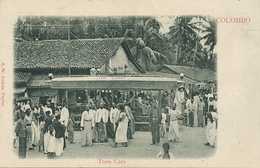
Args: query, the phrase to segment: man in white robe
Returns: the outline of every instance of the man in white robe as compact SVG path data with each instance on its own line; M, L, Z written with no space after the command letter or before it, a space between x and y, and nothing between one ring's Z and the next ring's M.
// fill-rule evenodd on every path
M95 125L94 115L93 110L90 110L90 105L86 105L86 109L85 110L82 114L81 121L81 129L83 129L82 142L82 147L88 146L86 145L92 146L92 133L93 135L92 131Z
M49 140L48 128L52 123L52 117L50 115L50 111L46 111L46 116L44 128L43 133L44 133L44 153L47 154L47 148L45 148L45 147L47 144Z
M61 111L61 112L60 116L61 114L60 118L61 116L60 121L61 119L62 123L63 121L66 127L68 123L69 115L68 104L65 104Z
M175 97L174 102L176 105L176 109L182 112L183 112L183 103L185 103L185 94L184 89L185 89L183 85L181 85L176 92L176 93Z
M198 95L195 95L193 99L194 99L193 105L194 109L194 126L197 127L198 125L198 105L200 101L200 99Z
M168 136L168 139L171 143L171 141L175 141L180 140L179 127L177 117L182 114L181 113L179 110L176 110L176 106L175 104L171 107L173 108L169 110L170 120L170 124Z
M166 120L167 118L165 109L163 109L161 116L161 126L160 130L161 128L160 133L161 137L164 137L166 133Z
M115 146L113 147L117 147L118 142L119 143L122 143L124 147L128 147L127 140L127 134L128 122L128 118L124 108L122 107L120 110L119 118L119 122L118 127L116 131L115 142Z
M189 122L189 113L191 110L191 100L189 96L186 102L186 106L185 113L187 117L187 121L186 125L187 127L190 123Z
M204 144L207 146L211 146L213 149L215 146L216 136L217 132L216 129L217 113L212 111L215 111L213 110L213 106L211 104L210 110L211 111L207 113L207 118L208 122L207 120L206 135L207 143Z
M66 102L65 104L61 111L60 115L60 119L62 123L63 123L66 128L64 136L64 148L66 148L66 142L65 140L68 135L67 128L68 124L69 116L68 104Z
M184 107L186 99L185 96L185 91L186 93L184 85L180 85L182 86L179 86L176 92L174 102L176 105L176 110L181 111L179 112L184 113ZM182 124L182 120L178 121Z

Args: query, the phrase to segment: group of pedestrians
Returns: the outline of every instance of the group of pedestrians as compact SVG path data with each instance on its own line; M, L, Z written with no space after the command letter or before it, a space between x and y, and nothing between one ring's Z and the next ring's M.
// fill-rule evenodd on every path
M186 102L186 106L185 113L187 117L187 121L186 125L192 127L194 126L203 127L206 125L207 125L206 113L211 111L210 110L209 108L212 104L214 110L218 109L217 108L217 103L216 99L213 98L213 95L209 95L207 98L206 95L201 94L193 97L192 98L188 97Z
M73 139L74 127L75 122L73 118L69 116L68 104L65 104L63 108L56 108L54 114L51 107L47 106L46 107L40 106L39 108L29 105L29 101L28 103L22 106L18 106L16 115L18 120L15 120L15 125L14 123L15 128L14 133L15 133L14 142L14 148L15 146L15 140L18 139L19 143L18 154L19 158L26 158L26 150L35 150L36 146L40 147L38 151L47 154L47 158L53 158L57 156L62 156L63 151L66 147L66 143L65 139L68 138L69 143L73 143Z
M20 114L15 123L15 140L18 136L19 143L18 156L25 159L27 150L33 150L38 144L39 152L47 153L47 158L55 158L63 155L63 151L66 147L66 139L71 144L75 144L74 139L74 128L76 124L73 113L70 114L67 103L63 108L58 107L54 110L49 106L31 107L28 102L19 107ZM207 125L205 133L207 141L206 145L214 148L216 139L217 117L217 103L213 96L200 94L192 97L185 98L183 92L185 88L179 87L172 106L159 107L158 101L154 98L149 99L146 103L150 106L149 111L151 134L151 145L160 145L160 138L168 137L168 142L180 141L179 125L182 124L192 127L194 126L203 127ZM118 147L118 144L122 144L123 147L128 147L128 139L133 139L133 135L135 131L135 115L126 101L116 104L113 102L109 107L102 102L98 103L98 109L94 103L90 103L86 104L85 108L81 115L80 125L82 138L81 143L81 147L86 147L91 146L95 143L106 143L110 137L114 143L113 147ZM166 153L164 157L168 157L171 155L167 152L169 149L168 144L163 144Z
M150 122L152 137L152 141L151 145L158 145L159 147L160 139L160 138L164 138L167 135L169 136L167 137L169 142L179 141L180 139L179 127L178 118L182 113L178 110L176 108L176 104L173 104L172 107L166 106L167 107L161 109L162 111L162 113L159 112L159 108L157 102L156 104L156 100L152 100L152 106L150 116ZM168 134L167 133L167 126L169 129Z
M82 147L91 146L93 142L98 143L103 143L108 142L108 138L113 139L115 143L114 147L117 147L117 143L121 143L126 147L128 146L127 139L133 139L134 129L133 127L134 123L134 117L132 112L130 108L127 104L122 104L124 103L118 104L112 103L112 105L109 109L105 108L103 103L102 102L97 110L95 104L87 104L82 114L81 119L81 130L83 131L82 136Z
M162 110L161 121L161 133L160 131L161 137L165 137L166 131L166 127L169 127L168 138L169 142L176 141L180 140L180 135L178 129L179 125L185 125L191 127L202 127L206 126L206 130L205 133L207 141L208 142L204 144L213 148L215 147L217 128L217 120L218 116L217 111L217 95L212 93L206 94L203 92L198 93L191 96L187 93L183 85L180 85L176 91L175 97L173 103L174 101L172 108L170 108L166 105Z
M217 131L217 120L218 116L217 109L217 96L212 94L200 94L190 98L188 97L187 101L186 102L185 116L187 116L187 121L186 125L191 127L195 126L202 127L206 126L206 133L207 143L204 145L211 146L213 149L215 146L216 137Z

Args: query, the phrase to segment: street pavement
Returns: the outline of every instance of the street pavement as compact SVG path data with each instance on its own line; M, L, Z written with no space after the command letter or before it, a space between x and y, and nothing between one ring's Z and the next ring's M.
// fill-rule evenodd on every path
M128 147L123 147L119 144L117 148L111 147L114 145L113 140L109 139L109 143L95 143L90 147L81 147L81 131L75 131L75 144L68 144L67 142L67 147L64 151L63 156L58 159L62 159L83 158L96 159L100 158L105 159L116 159L120 158L125 159L151 159L156 157L156 154L162 150L162 144L168 141L167 134L165 138L161 138L160 146L151 145L151 132L135 132L134 139L130 139L128 143ZM181 140L177 142L170 142L170 152L172 152L175 158L205 158L214 155L216 148L212 148L203 144L206 142L205 132L205 128L199 127L189 127L180 125L180 132ZM38 152L38 147L35 147L35 150L27 151L27 158L47 158L46 154ZM15 148L13 152L17 153L17 148Z

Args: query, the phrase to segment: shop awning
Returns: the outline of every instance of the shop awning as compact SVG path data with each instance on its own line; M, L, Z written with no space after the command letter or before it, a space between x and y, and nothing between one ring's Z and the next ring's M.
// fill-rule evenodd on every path
M42 74L34 74L31 79L28 83L27 87L30 88L50 88L51 81L50 80L48 77L48 74L46 73ZM53 74L57 77L63 77L67 76L67 74Z
M32 73L30 72L16 72L15 71L14 76L15 83L28 83L32 76Z
M43 97L48 96L52 97L57 95L58 91L57 89L43 88L31 88L30 90L29 88L29 93L30 97Z
M25 92L26 88L27 87L19 87L14 89L14 94L19 94Z
M185 77L182 79L180 79L180 75L178 74L173 74L161 72L157 72L153 71L151 72L147 71L146 74L147 75L152 75L163 76L169 78L174 78L178 80L178 83L191 84L196 84L199 82L192 79Z
M217 80L217 73L209 69L203 69L192 67L184 66L168 65L164 65L157 71L162 72L170 73L174 74L178 74L183 73L185 77L184 80L186 80L186 78L189 78L198 82L204 82L208 83L209 82L216 82Z
M116 77L106 77L108 76L100 77L96 77L90 76L92 77L74 77L56 78L52 79L51 84L51 88L54 89L78 89L103 90L107 89L112 90L167 90L176 88L177 84L177 79L173 78L159 77L127 77L129 76L124 77L120 76Z
M17 103L18 102L32 100L28 97L18 97L20 98L16 98Z

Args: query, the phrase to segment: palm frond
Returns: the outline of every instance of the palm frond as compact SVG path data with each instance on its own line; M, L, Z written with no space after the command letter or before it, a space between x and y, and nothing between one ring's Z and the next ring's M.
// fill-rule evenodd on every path
M154 50L153 49L154 54L157 58L157 60L161 60L165 63L169 63L169 61L167 57L167 56L164 55L159 52L158 52Z

